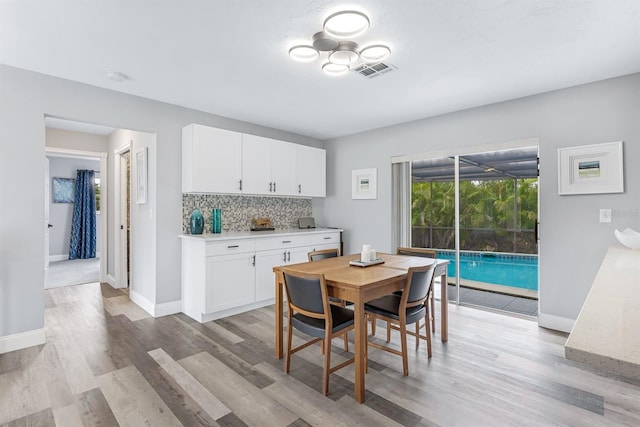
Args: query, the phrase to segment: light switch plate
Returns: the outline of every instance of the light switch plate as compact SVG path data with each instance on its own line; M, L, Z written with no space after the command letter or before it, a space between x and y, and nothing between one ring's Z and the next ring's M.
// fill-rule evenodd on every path
M600 223L611 223L612 221L611 209L600 209L599 219Z

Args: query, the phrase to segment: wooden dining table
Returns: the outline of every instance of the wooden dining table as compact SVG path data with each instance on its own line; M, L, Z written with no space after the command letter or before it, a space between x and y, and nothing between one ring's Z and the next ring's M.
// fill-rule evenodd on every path
M329 295L354 303L354 326L355 330L354 347L355 364L354 397L356 401L362 403L365 399L365 382L367 331L367 323L364 312L364 303L404 288L408 268L435 264L434 277L440 276L441 314L441 340L446 343L448 338L447 267L449 261L422 257L377 253L378 257L385 263L365 267L351 266L348 261L359 259L359 254L323 259L319 261L295 264L274 268L276 301L275 326L275 348L277 358L283 358L283 320L284 312L282 267L304 273L324 273Z

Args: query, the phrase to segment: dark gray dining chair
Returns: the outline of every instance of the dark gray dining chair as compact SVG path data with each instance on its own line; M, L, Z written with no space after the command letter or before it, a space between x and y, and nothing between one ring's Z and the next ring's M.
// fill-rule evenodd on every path
M393 293L371 301L365 304L365 314L375 322L377 318L386 321L389 327L400 331L401 345L401 352L387 346L369 341L367 345L402 356L404 376L408 375L407 338L407 334L416 336L417 340L421 338L426 340L428 357L432 357L431 338L431 332L429 327L425 327L425 336L420 335L417 327L415 333L407 330L407 325L416 323L423 319L427 322L429 313L427 299L432 286L432 281L435 263L427 266L413 267L408 270L407 277L403 291L400 295Z
M329 375L337 370L354 362L354 357L333 367L330 366L332 339L345 334L354 329L354 311L330 303L328 298L326 281L323 274L299 273L283 267L283 275L288 304L288 324L287 347L285 365L285 372L289 373L292 354L317 342L322 341L324 359L323 368L323 383L322 388L324 396L328 394L329 380ZM293 328L315 338L305 343L291 349Z

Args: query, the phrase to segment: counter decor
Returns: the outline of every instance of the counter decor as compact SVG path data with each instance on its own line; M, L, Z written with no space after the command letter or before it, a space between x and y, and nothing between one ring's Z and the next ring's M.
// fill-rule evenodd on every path
M196 234L202 234L204 230L204 218L202 212L196 208L191 214L189 223L190 229L190 233L195 235Z

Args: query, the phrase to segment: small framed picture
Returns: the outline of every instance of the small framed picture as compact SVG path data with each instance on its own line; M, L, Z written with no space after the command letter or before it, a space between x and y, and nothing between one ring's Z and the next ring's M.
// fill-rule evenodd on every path
M352 199L377 199L377 168L354 170L352 172Z
M624 192L623 177L623 148L622 141L558 149L558 195L586 194L619 193Z
M75 179L67 178L62 178L54 177L53 180L52 190L53 202L56 203L74 203L75 195Z
M149 148L145 147L135 152L136 178L136 200L137 204L146 204L148 199L147 176L147 166L148 162L147 155L148 149Z

